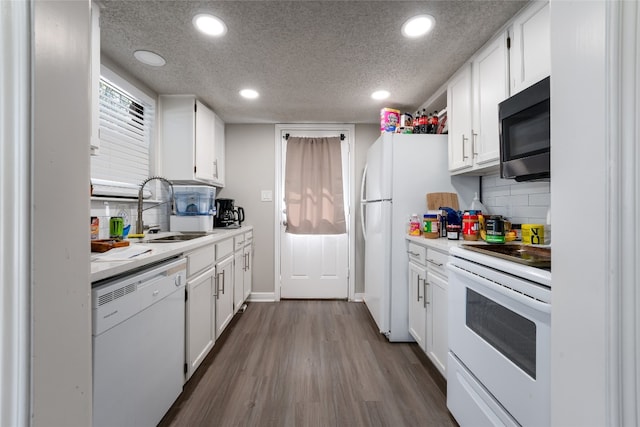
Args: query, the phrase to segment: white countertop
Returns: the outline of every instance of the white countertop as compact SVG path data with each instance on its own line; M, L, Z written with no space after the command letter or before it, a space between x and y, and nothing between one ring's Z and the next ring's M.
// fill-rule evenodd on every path
M422 236L411 236L407 235L405 240L424 246L433 248L451 254L451 248L460 248L455 254L459 256L464 255L465 258L505 271L509 271L513 274L542 284L551 287L552 276L551 271L519 264L513 261L504 260L496 257L477 253L467 250L459 246L463 244L469 244L486 245L487 243L481 240L474 241L470 241L462 239L458 240L448 240L447 238L429 239ZM523 242L517 241L505 244L520 244Z
M115 248L103 253L91 253L91 279L92 283L123 274L136 269L142 268L150 264L181 255L203 246L209 245L244 233L253 229L251 225L235 229L216 229L205 236L187 241L180 241L169 243L147 243L143 241L170 235L181 234L176 232L165 232L147 235L142 239L130 239L130 246L122 248ZM142 246L149 251L125 260L118 260L100 261L101 257L113 258L118 256L118 253Z
M456 247L463 243L477 243L474 241L467 241L461 238L460 240L450 240L446 237L442 238L432 239L421 236L413 236L407 235L406 238L407 240L423 246L429 247L443 251L448 253L452 247Z

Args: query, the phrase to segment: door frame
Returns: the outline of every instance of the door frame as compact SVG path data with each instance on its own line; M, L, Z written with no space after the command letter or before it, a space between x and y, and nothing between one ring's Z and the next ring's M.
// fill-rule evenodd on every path
M338 135L342 133L348 135L349 151L349 196L347 201L348 253L348 301L355 301L355 278L353 273L355 264L355 216L354 212L355 202L355 124L318 124L308 123L306 124L275 124L275 165L274 198L274 251L274 294L276 302L281 300L281 214L283 207L283 196L280 185L284 172L281 167L282 163L282 133L288 131L335 131Z

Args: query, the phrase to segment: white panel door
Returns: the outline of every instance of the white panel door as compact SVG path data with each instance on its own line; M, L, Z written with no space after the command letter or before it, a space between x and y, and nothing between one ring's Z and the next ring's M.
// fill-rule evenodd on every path
M280 257L281 298L305 299L309 298L318 299L338 299L348 298L349 246L349 212L350 188L349 151L350 135L342 131L317 131L302 130L295 132L282 132L287 133L291 136L308 137L329 137L343 133L346 137L342 144L342 163L345 216L347 227L347 233L340 235L294 235L285 232L285 213L280 226L281 252ZM280 184L284 195L284 176L286 157L286 142L283 138L282 151L282 179Z

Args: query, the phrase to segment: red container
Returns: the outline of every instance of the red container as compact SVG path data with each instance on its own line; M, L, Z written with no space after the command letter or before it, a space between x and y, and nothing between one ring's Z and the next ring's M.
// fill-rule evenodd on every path
M479 224L478 215L466 211L463 215L462 233L464 240L478 240L479 234Z

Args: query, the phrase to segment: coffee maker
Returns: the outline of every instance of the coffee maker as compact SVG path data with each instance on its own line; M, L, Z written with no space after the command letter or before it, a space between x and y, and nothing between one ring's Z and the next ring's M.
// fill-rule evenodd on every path
M245 219L244 210L242 207L235 208L235 203L234 199L216 199L216 206L215 227L222 228L239 228L244 220Z

